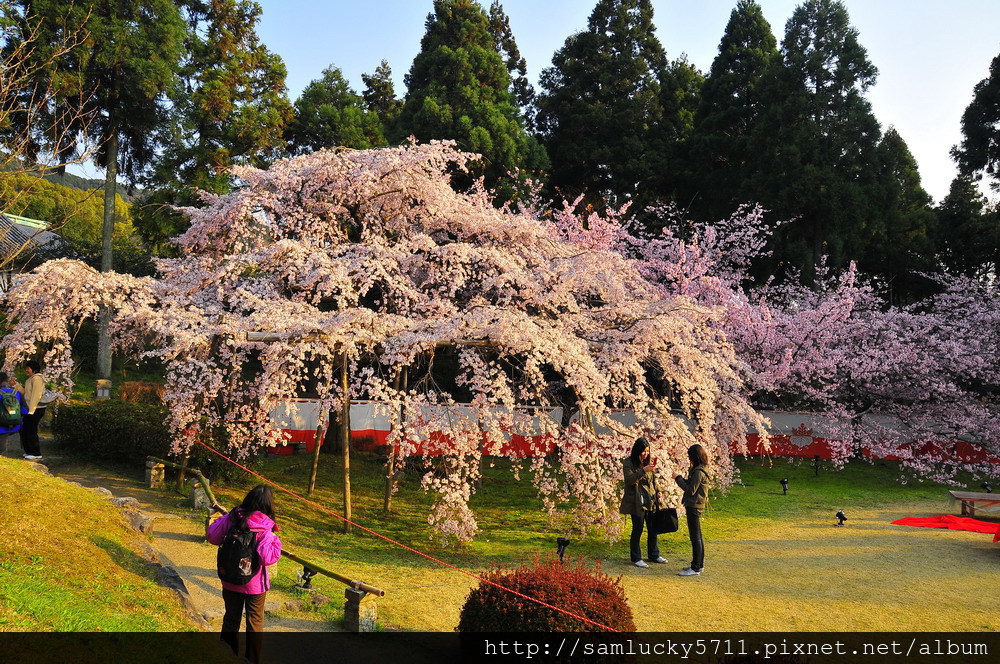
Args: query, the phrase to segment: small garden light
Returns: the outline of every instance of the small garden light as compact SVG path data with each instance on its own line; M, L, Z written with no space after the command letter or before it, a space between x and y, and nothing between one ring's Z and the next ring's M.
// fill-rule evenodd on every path
M836 517L838 520L837 526L844 526L844 522L848 519L842 509L836 513Z
M570 543L570 539L563 537L559 537L556 542L557 544L557 552L560 558L560 562L564 562L563 561L564 554L566 549Z
M980 485L984 490L987 493L992 493L992 488L988 483L984 482Z
M317 573L316 571L304 566L301 571L297 571L296 574L298 582L297 587L307 590L312 590L311 580Z
M783 490L783 495L787 495L788 487L788 479L786 478L779 480Z

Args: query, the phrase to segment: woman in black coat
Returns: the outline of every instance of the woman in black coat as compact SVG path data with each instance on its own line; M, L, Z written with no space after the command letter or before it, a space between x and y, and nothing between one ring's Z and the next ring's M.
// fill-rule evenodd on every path
M630 559L637 567L645 568L649 565L641 558L640 540L644 524L648 527L650 514L658 508L659 498L655 475L655 460L651 460L648 440L638 437L633 446L630 455L622 460L625 489L623 498L620 505L620 513L632 517L632 529L630 539ZM660 555L657 543L657 536L651 529L647 529L647 553L649 562L664 563L669 562Z

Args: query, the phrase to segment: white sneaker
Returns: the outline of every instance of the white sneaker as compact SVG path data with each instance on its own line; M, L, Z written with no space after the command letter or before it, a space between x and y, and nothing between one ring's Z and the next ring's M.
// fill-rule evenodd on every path
M25 454L24 456L23 454L23 458L27 460L39 460L43 458L41 456L31 455L29 455Z
M661 564L664 564L670 562L665 558L661 556L651 561L657 563Z
M688 567L678 573L678 576L698 576L702 573L700 571L696 571Z
M639 561L634 562L634 565L641 568L648 568L648 564L643 560L639 560Z

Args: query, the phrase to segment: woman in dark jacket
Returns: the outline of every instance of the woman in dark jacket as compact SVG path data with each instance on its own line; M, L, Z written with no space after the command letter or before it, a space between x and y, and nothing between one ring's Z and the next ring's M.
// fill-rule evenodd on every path
M644 523L648 526L649 515L658 508L659 498L655 476L655 461L650 459L649 442L644 438L637 438L629 456L623 459L623 469L625 489L623 498L620 505L620 514L631 515L632 527L630 539L630 559L638 567L645 568L649 565L641 557L640 540ZM650 562L663 563L669 562L660 555L657 543L657 535L649 528L647 534L647 554ZM643 501L642 495L649 499Z
M688 448L688 457L691 464L688 477L677 475L674 479L684 492L682 503L685 509L689 533L693 554L690 566L684 568L679 572L679 576L697 576L701 574L704 564L704 541L701 528L701 520L708 498L708 481L709 477L706 469L708 462L707 452L701 445L695 444Z
M270 586L270 581L267 566L276 563L280 557L282 544L276 533L279 529L275 522L272 488L267 485L259 485L250 491L239 506L215 521L207 528L206 537L211 544L221 545L231 529L248 529L256 535L257 553L260 559L260 568L247 583L240 585L222 581L225 612L222 623L222 638L238 655L238 632L245 609L246 615L247 647L246 656L249 661L255 663L260 662L260 651L266 593Z

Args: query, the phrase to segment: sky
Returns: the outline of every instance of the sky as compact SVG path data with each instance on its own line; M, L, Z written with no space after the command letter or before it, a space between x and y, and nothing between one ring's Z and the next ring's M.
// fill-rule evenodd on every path
M924 188L940 203L957 172L948 150L961 140L960 117L972 98L974 85L988 76L990 61L1000 53L1000 0L843 0L871 62L879 69L879 77L866 94L883 129L894 125L917 160ZM283 58L288 70L287 84L291 101L330 64L340 68L357 93L364 89L361 74L373 72L383 58L392 68L398 96L405 94L403 79L419 49L427 15L432 11L433 0L257 0L264 10L257 31L263 43ZM583 30L597 0L501 0L520 51L526 59L529 77L535 86L540 72L551 65L552 57L570 35ZM657 34L671 60L685 53L691 63L708 73L736 0L652 0ZM786 22L799 2L795 0L757 0L780 45ZM479 0L486 9L492 0Z

